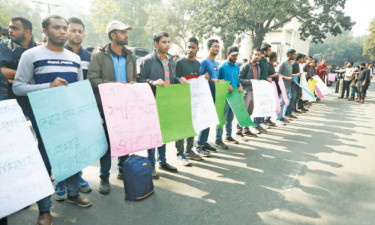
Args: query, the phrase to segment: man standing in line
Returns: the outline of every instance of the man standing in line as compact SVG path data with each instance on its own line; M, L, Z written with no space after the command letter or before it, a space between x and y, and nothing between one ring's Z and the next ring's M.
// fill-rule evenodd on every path
M183 77L187 80L197 78L201 75L200 70L200 63L196 59L196 55L199 50L199 41L193 37L188 40L187 47L187 57L177 60L176 65L176 76L179 78ZM189 159L196 160L200 160L203 158L199 154L195 153L192 149L194 145L194 137L186 138L187 145L184 152L184 145L185 139L174 142L178 152L177 155L177 159L182 165L186 166L190 165ZM206 79L209 80L209 76L210 75L206 74Z
M326 83L326 79L327 71L328 68L326 67L327 61L326 59L323 59L320 65L317 66L317 74L320 78L322 81Z
M219 67L219 63L215 59L219 53L220 48L219 41L215 39L209 39L207 45L209 53L209 56L201 62L200 71L203 75L204 74L208 73L209 77L209 84L213 99L215 102L215 83L218 79ZM216 149L207 143L209 134L210 128L206 128L208 129L203 130L198 134L197 145L197 153L203 156L211 155L209 151L216 152ZM227 149L228 147L224 143L218 147Z
M67 31L68 41L65 43L64 48L76 54L80 57L81 61L81 66L83 73L84 80L86 79L88 67L90 61L91 55L88 51L82 48L82 43L85 37L85 27L82 21L77 18L73 17L67 20L68 27ZM66 186L64 181L63 181L56 184L54 196L55 200L60 201L64 201L67 197L67 193ZM80 172L79 175L80 188L79 189L81 192L86 193L91 192L91 188L88 182L82 178L82 172Z
M237 46L232 46L227 49L227 54L228 60L220 67L219 72L219 79L223 79L230 82L229 94L233 91L233 87L238 87L238 92L241 93L243 92L243 88L238 79L240 67L236 63L238 56L239 50ZM234 116L234 114L227 100L225 107L224 115L226 122L225 126L226 130L226 137L225 141L234 144L239 144L232 136L232 123ZM215 145L219 147L225 144L222 142L223 126L217 129Z
M292 112L300 114L303 113L297 109L297 105L298 101L301 97L301 89L299 86L300 79L297 79L297 83L296 84L293 80L292 85L293 98L291 103L292 105ZM293 68L292 73L295 74L302 72L300 69L300 63L302 66L303 60L303 55L299 53L298 53L294 62L292 65ZM296 116L292 115L291 114L291 118L297 118Z
M116 82L124 84L132 83L136 82L137 73L136 72L136 59L132 52L125 47L128 43L128 36L127 32L133 28L126 25L119 21L113 20L106 27L106 32L111 43L106 45L93 54L88 70L87 76L91 83L101 115L103 119L103 124L108 143L109 143L109 138L104 116L102 105L98 88L98 85L104 83ZM102 194L106 194L110 193L110 186L109 181L111 162L110 146L106 153L100 160L100 180L99 192ZM122 171L123 164L128 157L128 155L124 156L118 158L118 172L117 179L123 180Z
M178 78L175 74L175 64L172 55L168 54L170 46L169 34L165 32L159 32L154 35L153 39L155 48L154 52L148 55L141 59L140 68L140 73L139 82L148 83L151 87L155 96L156 94L156 87L159 86L163 87L167 85L179 83L184 84L188 83L184 77ZM157 148L158 152L158 157L159 169L164 170L170 172L177 172L177 168L167 163L166 158L166 146L165 144L162 146ZM157 179L158 175L155 167L156 162L155 160L155 149L148 149L148 158L153 166L152 176Z
M357 84L359 100L358 102L363 104L364 102L367 90L370 83L370 76L371 72L370 70L370 66L366 67L364 63L362 63L361 66L361 71L358 76L358 84Z
M291 49L287 51L287 60L286 60L280 64L279 68L279 72L283 77L285 85L286 90L290 104L284 109L283 115L278 117L279 118L283 118L284 122L288 123L289 121L285 118L287 117L291 118L292 112L292 104L293 95L291 87L292 89L293 76L298 76L298 74L294 74L292 73L293 71L292 62L296 57L296 51L293 49Z
M25 52L21 57L18 69L14 80L13 89L14 93L19 96L26 96L27 93L48 88L51 88L83 80L83 75L80 66L80 58L75 54L63 48L67 38L66 32L67 28L67 23L65 19L59 16L52 15L44 19L42 23L43 31L48 38L46 45L33 48ZM81 207L87 207L92 204L90 200L78 194L79 190L79 175L78 173L66 179L68 190L68 194L67 201L75 204ZM39 213L38 224L52 224L52 218L50 212L51 204L50 196L38 201ZM34 116L31 112L29 116L36 134L38 141L38 146L48 173L51 174L51 168L41 136Z
M251 80L259 80L261 69L260 64L259 66L259 61L261 57L261 50L259 49L254 49L252 52L251 57L251 61L247 64L242 67L241 67L238 79L243 88L246 93L245 92L244 102L250 116L252 114L254 106L253 101L253 92L251 84ZM244 132L242 133L243 128L238 125L237 126L237 130L236 135L241 137L246 136L255 136L255 137L260 133L257 127L250 127L250 129L247 127L244 128ZM254 122L256 125L260 125L255 123L255 119Z

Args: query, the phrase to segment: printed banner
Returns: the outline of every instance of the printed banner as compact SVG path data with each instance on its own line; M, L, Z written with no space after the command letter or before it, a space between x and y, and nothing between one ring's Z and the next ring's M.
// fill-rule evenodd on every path
M331 91L330 90L325 83L321 80L319 76L315 75L314 77L313 75L313 79L317 81L316 85L320 91L323 96L325 96L329 94L330 94Z
M244 97L244 91L240 94L237 87L233 87L233 92L228 94L227 99L236 117L238 122L241 127L247 127L251 126L256 127L256 126L251 119L249 114L243 101Z
M280 100L278 90L276 84L276 82L274 81L272 81L272 85L274 89L276 101L276 114L279 114L281 111Z
M281 92L282 92L282 96L285 103L285 107L288 106L289 106L290 102L289 104L289 99L287 93L284 82L283 77L280 73L279 76L279 80L278 78L279 82L278 82Z
M193 125L192 118L191 99L190 88L190 84L183 85L179 84L175 84L162 87L158 86L156 90L156 101L162 135L163 143L166 143L179 140L186 138L192 137L197 135L194 130Z
M106 153L108 146L101 119L91 85L89 81L85 80L64 86L46 89L34 92L28 94L30 101L48 156L50 162L57 182L64 180L77 173L98 160Z
M29 205L54 193L54 189L37 146L37 143L34 138L29 126L21 109L16 100L0 101L0 135L1 139L0 146L0 218L7 216Z
M276 101L274 88L273 88L271 83L267 81L263 80L251 80L253 91L254 106L254 110L252 115L254 118L257 117L270 117L275 116L276 112Z
M317 98L313 95L313 94L309 92L309 89L307 81L305 76L301 76L301 83L300 85L303 91L302 92L302 100L312 102L310 101L314 101L312 100Z
M190 83L191 97L192 116L193 126L196 133L198 133L203 130L212 126L216 126L219 122L218 116L216 112L215 105L211 93L208 82L203 75L196 79L190 79L188 82Z
M226 103L228 92L230 82L228 81L223 82L221 81L217 81L215 84L215 106L217 114L219 119L219 123L217 126L217 128L219 128L223 126L226 123L224 115L224 111Z
M163 144L155 98L149 85L144 83L134 84L107 83L105 84L100 84L99 89L105 117L106 126L108 131L112 157L118 157L130 154L136 152L154 148L162 146Z
M307 83L308 83L308 89L309 87L308 91L311 93L315 94L315 88L316 84L318 81L311 79L309 79ZM316 101L316 98L315 98L313 99L312 100L312 101Z

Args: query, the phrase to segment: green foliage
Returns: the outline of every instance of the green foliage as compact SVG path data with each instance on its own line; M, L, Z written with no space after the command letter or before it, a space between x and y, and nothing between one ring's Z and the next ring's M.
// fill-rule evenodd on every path
M337 36L329 35L325 42L317 44L311 44L309 54L310 55L320 60L324 58L328 59L328 63L332 65L340 65L340 66L344 65L344 62L353 62L356 64L369 61L369 58L363 56L363 46L365 37L355 37L349 32L345 32L342 34Z
M314 42L320 42L326 38L328 33L335 35L339 34L344 30L351 29L353 23L349 17L344 15L342 10L347 0L246 0L190 0L191 10L192 26L194 31L201 36L209 36L214 34L224 37L232 36L246 32L252 36L253 44L254 47L260 47L266 33L280 28L295 18L301 23L300 32L302 38L310 38Z
M370 34L366 39L364 43L363 50L364 55L366 55L370 57L370 59L374 61L375 59L375 19L371 22L370 27Z

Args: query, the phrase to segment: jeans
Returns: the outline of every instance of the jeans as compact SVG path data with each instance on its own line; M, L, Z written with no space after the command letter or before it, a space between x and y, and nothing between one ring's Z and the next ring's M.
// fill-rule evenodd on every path
M74 197L78 196L79 189L80 185L79 180L80 174L81 172L78 173L58 183L58 185L59 185L63 184L64 186L66 185L69 198L70 197Z
M346 81L344 80L343 90L341 96L341 97L345 97L344 96L346 92L346 97L349 97L349 92L351 81Z
M104 179L109 179L110 174L111 162L110 145L108 132L105 120L103 126L104 128L107 141L109 144L107 152L100 158L100 177ZM123 164L129 156L130 155L126 155L124 156L118 157L118 169L121 173L122 172ZM102 117L103 119L105 118L103 117Z
M28 116L31 122L37 138L38 142L38 148L43 160L44 164L49 175L50 177L51 175L51 166L45 149L41 136L40 132L37 125L35 117L33 113L30 113ZM49 212L52 206L51 197L52 196L48 196L38 201L37 202L40 214L47 212Z
M256 117L252 119L254 120L253 121L256 126L257 124L257 127L262 123L264 122L264 117Z
M285 110L284 117L289 116L291 115L292 111L292 107L293 93L291 89L286 88L287 96L288 96L289 104L286 108L285 106Z
M285 106L285 102L282 96L282 94L280 94L279 97L280 101L280 105L281 109L279 114L277 116L277 120L281 121L282 120L284 119L285 115L285 109L284 111Z
M292 101L290 104L292 105L291 110L293 111L297 110L297 102L298 100L301 96L300 92L301 88L299 86L294 83L292 83L292 87L291 89L293 94Z
M363 86L362 87L363 80L362 82L358 82L357 86L358 88L358 93L359 99L364 100L365 98L368 87L367 85Z
M198 136L197 143L197 147L201 147L205 146L205 143L206 145L208 139L209 133L210 128L207 128L207 129L200 131Z
M356 88L352 87L351 86L351 90L350 97L351 97L355 98L355 94L359 92L358 91ZM358 97L358 94L357 95Z
M158 155L157 158L159 165L161 165L161 166L166 164L166 146L165 144L162 146L157 148ZM148 158L150 161L153 168L155 168L156 161L155 160L155 148L153 149L149 149L148 152Z
M234 114L227 101L225 107L224 111L224 115L226 122L225 126L226 130L226 136L227 138L231 137L232 129L232 123L234 116ZM223 131L223 127L221 127L217 129L216 134L216 141L221 141L222 139Z
M184 151L184 145L185 139L180 140L175 142L175 145L177 150L177 154L178 156L183 154L185 152L186 153L190 153L192 148L193 148L194 144L194 137L191 137L186 139L187 147L186 145L186 150Z

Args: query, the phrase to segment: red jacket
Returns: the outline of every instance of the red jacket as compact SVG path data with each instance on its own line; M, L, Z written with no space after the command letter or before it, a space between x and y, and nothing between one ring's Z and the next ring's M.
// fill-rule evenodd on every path
M320 64L317 68L317 74L323 81L324 79L325 74L326 76L325 66L322 64Z

